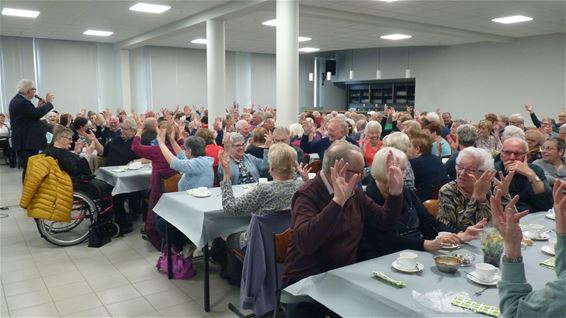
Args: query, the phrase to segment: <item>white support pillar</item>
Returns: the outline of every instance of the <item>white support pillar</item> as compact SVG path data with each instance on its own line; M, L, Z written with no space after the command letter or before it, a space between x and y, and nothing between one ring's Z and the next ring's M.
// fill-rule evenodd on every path
M226 72L225 67L225 26L224 21L216 20L209 20L206 22L207 44L207 96L208 122L211 128L216 117L220 117L224 118L226 106L225 89Z
M296 122L299 111L299 58L298 47L299 25L299 4L298 0L277 0L276 7L277 30L276 35L276 96L277 118L277 125L288 127L288 125Z
M130 50L120 50L120 63L121 85L121 99L122 103L121 107L130 111L132 111L133 107L131 99L131 90L130 67ZM136 109L137 114L142 111Z

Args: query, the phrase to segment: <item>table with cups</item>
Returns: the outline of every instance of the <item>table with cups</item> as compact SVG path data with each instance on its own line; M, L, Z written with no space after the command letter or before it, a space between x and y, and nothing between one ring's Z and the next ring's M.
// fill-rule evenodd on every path
M113 166L101 167L96 170L95 178L99 179L113 186L112 195L114 196L120 194L136 192L149 189L150 185L151 170L151 164L142 165L139 161L138 163L125 166Z
M317 301L341 316L345 317L406 316L424 316L431 317L446 316L455 317L485 316L479 313L461 312L443 312L433 309L434 305L442 307L443 299L433 297L440 295L445 299L464 292L474 301L486 305L499 306L499 297L496 285L500 277L499 269L483 262L481 242L478 240L462 244L458 249L441 250L433 253L409 250L391 254L347 266L309 277L283 289L281 301L285 303L308 301ZM523 249L523 255L527 280L535 290L543 288L546 282L556 279L555 271L539 265L553 255L553 242L557 242L551 213L539 212L528 215L520 221L524 229L537 228L543 235L535 240L532 246L528 246ZM471 262L468 267L460 266L453 274L440 271L433 257L440 255L449 255L453 253L470 256ZM376 274L383 274L395 281L403 282L406 287L400 288L374 278ZM544 226L543 228L530 226L532 223ZM453 310L457 307L443 304ZM525 236L531 236L529 229Z

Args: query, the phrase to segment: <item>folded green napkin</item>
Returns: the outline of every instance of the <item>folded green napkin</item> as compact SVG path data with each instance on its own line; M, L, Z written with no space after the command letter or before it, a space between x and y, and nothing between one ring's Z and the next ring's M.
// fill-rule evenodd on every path
M398 280L395 280L391 278L384 273L375 271L374 273L373 271L373 277L378 279L382 281L395 287L400 288L406 287L406 283L402 281Z
M552 257L540 263L541 266L554 270L555 270L555 257Z
M452 302L452 305L470 310L479 313L495 317L498 317L500 313L499 308L495 306L487 305L476 302L469 298L461 296L457 296Z
M196 193L196 189L188 189L190 190L186 190L186 193L192 196Z

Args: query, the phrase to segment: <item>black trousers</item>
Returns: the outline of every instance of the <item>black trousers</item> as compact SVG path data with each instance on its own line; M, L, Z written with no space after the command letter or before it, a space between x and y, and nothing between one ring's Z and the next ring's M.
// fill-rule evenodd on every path
M10 146L9 141L8 139L0 139L0 148L1 150L2 148L4 157L7 159L9 164L12 168L16 166L16 153L14 149Z
M39 150L32 150L22 149L17 151L17 154L20 167L23 169L22 174L22 183L23 183L25 176L27 166L28 158L39 153Z

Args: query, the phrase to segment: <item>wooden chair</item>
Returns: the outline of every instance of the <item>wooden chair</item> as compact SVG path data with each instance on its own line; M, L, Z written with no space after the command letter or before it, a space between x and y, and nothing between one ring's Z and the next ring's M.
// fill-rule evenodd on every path
M165 178L161 178L161 185L162 193L177 192L178 192L178 184L181 177L181 173L176 172Z
M318 173L322 168L322 164L321 160L316 160L312 162L307 166L311 168L311 173Z
M278 272L278 264L284 264L287 254L288 246L291 239L292 230L289 228L283 232L279 234L273 233L273 237L274 249L275 253L274 264L274 269L277 277L280 276ZM281 288L280 288L278 279L276 281L275 296L276 302L273 313L273 318L277 318L277 315L280 305Z
M437 217L439 206L439 200L437 199L433 199L429 200L426 200L423 204L429 213L429 214L435 218Z

